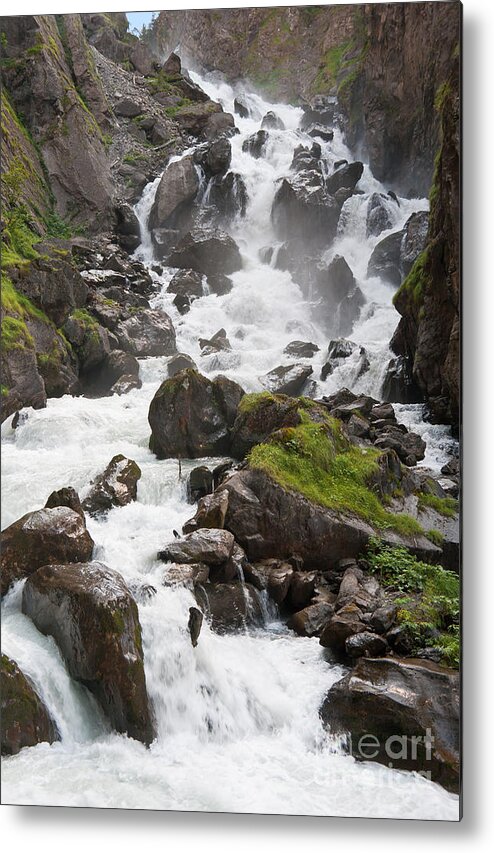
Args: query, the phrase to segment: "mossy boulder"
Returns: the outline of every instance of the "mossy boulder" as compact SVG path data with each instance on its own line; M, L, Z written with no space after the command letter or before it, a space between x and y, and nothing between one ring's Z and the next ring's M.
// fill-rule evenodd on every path
M41 742L52 743L59 738L56 727L45 706L26 677L15 662L2 653L0 674L1 682L1 755L15 755L24 747L33 746Z
M94 695L107 715L114 729L147 744L153 739L153 729L144 673L142 642L137 606L122 576L98 561L68 565L46 565L30 576L23 589L22 610L43 634L53 636L59 647L72 677L84 684Z
M300 424L299 401L284 395L273 394L267 391L262 393L245 395L241 400L233 427L231 451L236 458L243 459L255 445L266 440L271 433L283 427L293 427Z
M230 432L243 391L237 384L223 377L217 377L213 382L193 369L185 369L161 384L151 403L148 418L152 432L149 446L159 458L179 457L184 458L195 458L228 454L230 450Z
M57 506L28 513L1 532L1 590L4 595L12 583L20 579L27 577L42 566L55 562L72 563L83 562L91 559L94 543L86 527L84 518L77 512L65 506Z

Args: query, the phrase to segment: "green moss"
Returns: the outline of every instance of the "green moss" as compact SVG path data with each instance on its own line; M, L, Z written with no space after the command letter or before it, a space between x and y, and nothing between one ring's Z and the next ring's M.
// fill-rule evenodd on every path
M80 308L75 310L71 313L70 318L78 322L83 325L86 329L91 330L98 330L98 323L94 317L85 309Z
M358 516L379 529L393 528L404 535L415 535L423 532L419 523L409 516L394 514L387 511L371 482L379 471L378 460L381 452L373 447L366 450L351 445L342 432L340 422L327 416L324 423L315 423L310 417L309 413L303 409L299 411L302 421L299 426L282 429L272 435L270 440L253 448L248 457L250 467L264 471L283 487L296 491L315 503L328 508ZM243 399L241 404L247 412L255 402ZM264 395L256 395L257 401L265 399Z
M45 219L46 232L46 236L54 238L69 239L75 235L74 227L64 220L55 212L51 212Z
M431 508L445 517L454 518L457 514L459 510L458 501L451 497L441 498L431 494L425 494L421 493L419 496L418 501L419 508Z
M444 106L446 98L451 94L451 86L448 81L444 81L438 88L436 92L434 104L436 111L441 112Z
M342 66L345 54L352 48L352 41L347 41L331 48L325 53L314 83L315 87L315 91L319 91L323 92L327 91L336 85L338 76Z
M28 330L27 326L24 320L9 316L3 316L1 324L1 351L4 353L11 351L13 349L34 349L34 341Z
M393 298L393 304L396 304L405 294L412 299L414 304L419 307L423 301L424 295L431 281L430 274L427 270L428 252L426 248L418 257L414 263L409 273L399 289L395 294Z
M427 531L426 536L431 542L441 548L444 540L444 535L439 531L435 529L430 529L432 530Z
M4 397L8 396L9 392L9 391L8 387L2 384L0 386L0 394L3 398Z
M452 666L457 666L459 661L459 607L460 585L458 576L439 566L430 565L419 560L404 548L395 548L384 545L377 540L372 540L366 557L371 571L378 576L382 585L386 588L395 592L405 594L394 601L398 607L397 621L405 629L413 647L413 653L424 647L436 646L443 650L443 662Z
M276 396L267 391L258 393L246 394L241 399L238 409L239 413L243 414L247 414L257 409L266 402L272 403L276 400Z

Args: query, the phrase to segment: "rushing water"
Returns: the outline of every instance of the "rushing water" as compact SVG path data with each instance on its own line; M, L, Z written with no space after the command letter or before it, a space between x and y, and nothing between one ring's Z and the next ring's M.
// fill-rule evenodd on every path
M204 623L198 646L193 650L187 630L188 608L194 601L189 590L162 586L164 567L155 554L192 513L185 499L185 476L201 459L184 463L181 480L175 460L159 461L149 452L148 406L158 386L167 375L166 358L151 358L141 361L142 388L121 397L52 399L44 410L28 412L28 418L14 431L7 421L3 426L3 476L2 527L44 504L51 490L70 484L84 496L91 480L117 452L135 459L143 471L136 502L113 510L103 519L87 519L96 547L95 558L118 570L128 582L152 582L158 594L139 606L148 687L159 733L150 750L130 738L112 733L92 697L69 677L53 638L43 637L20 609L22 582L15 585L2 604L2 648L32 680L56 722L62 738L58 744L40 744L3 761L3 802L107 807L442 819L458 819L458 798L420 776L371 763L357 763L324 733L318 714L319 702L344 670L328 662L317 640L296 637L274 616L267 616L265 627L241 634L218 636ZM166 310L175 322L178 350L193 356L203 374L225 373L249 391L260 389L259 375L287 361L282 349L294 338L314 341L322 350L312 361L318 377L328 339L314 322L309 305L291 276L259 261L259 248L275 243L269 215L278 179L288 172L295 146L309 139L297 131L302 111L289 106L269 104L249 93L254 118L236 120L240 133L232 139L232 169L243 176L250 199L245 218L231 223L230 230L242 251L243 269L233 275L233 290L225 296L208 295L194 302L187 316L180 317L166 291L172 272L152 273L157 286L153 304ZM317 393L330 393L343 385L378 396L390 352L387 345L399 317L391 306L392 289L378 279L365 279L368 258L378 238L365 238L366 195L347 201L337 239L329 254L344 254L368 300L351 338L368 350L372 368L356 382L352 360L317 387ZM427 463L439 467L451 442L447 429L422 423L420 406L398 407L404 422L418 428L429 441ZM266 110L274 109L284 122L286 131L271 131L265 158L256 160L242 151L242 141L257 129ZM143 242L136 254L148 265L154 261L146 223L159 180L147 186L136 210L143 226ZM224 326L232 343L232 351L202 358L197 338L211 335ZM207 92L232 112L234 92L228 85L196 78ZM425 209L426 200L401 200L401 207L393 205L393 230L400 229L413 211ZM337 130L333 142L321 144L328 170L338 158L352 159ZM366 167L360 186L367 193L383 190Z

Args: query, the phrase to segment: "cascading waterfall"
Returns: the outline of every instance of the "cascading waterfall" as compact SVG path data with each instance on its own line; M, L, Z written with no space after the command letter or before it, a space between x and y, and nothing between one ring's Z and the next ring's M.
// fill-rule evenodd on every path
M70 679L53 639L43 637L20 611L22 581L14 587L3 602L2 647L31 678L57 724L62 740L54 745L38 744L3 762L4 802L141 808L443 819L458 817L458 798L418 775L358 762L341 752L323 730L317 710L322 699L344 670L328 661L317 639L296 638L278 619L272 605L263 599L264 627L249 632L218 636L204 623L197 648L192 648L187 629L188 609L195 601L190 590L161 584L166 569L155 555L192 512L185 496L185 479L192 466L222 462L212 459L184 461L181 480L175 460L158 461L148 449L147 411L156 389L167 374L167 357L141 360L142 387L121 397L49 399L46 409L35 411L14 431L8 421L2 426L3 526L44 504L51 490L70 484L84 497L91 480L117 452L136 460L142 470L136 501L88 523L98 559L120 572L131 586L150 582L157 594L139 601L147 684L159 733L151 748L111 731L88 692ZM227 374L249 391L260 390L259 376L278 365L290 363L282 349L295 337L315 342L322 350L314 359L314 376L319 376L328 339L314 321L310 306L291 276L260 260L259 249L276 244L269 215L278 180L288 172L295 146L310 139L298 131L301 109L267 103L255 94L245 94L254 117L235 119L240 133L232 138L232 170L243 176L249 199L245 217L231 222L228 228L242 251L243 268L232 276L233 289L223 297L210 293L195 301L186 317L181 317L166 290L173 271L151 272L157 288L152 304L168 311L176 327L178 350L192 356L205 375ZM316 387L316 394L330 393L343 385L378 396L397 316L391 305L392 289L378 279L366 279L367 260L378 238L365 235L366 195L345 202L337 237L326 259L338 253L346 257L367 300L351 338L367 349L371 369L357 380L357 364L351 359ZM447 428L423 424L419 406L401 406L397 412L429 441L426 463L441 465L449 439ZM241 149L243 140L258 129L260 119L272 108L284 121L286 131L271 131L264 158L256 160ZM158 178L146 187L136 209L143 234L136 256L151 267L154 263L147 221L158 184ZM210 336L223 326L232 342L232 351L202 357L197 338ZM229 85L192 76L208 94L232 113L235 93ZM391 204L392 230L401 228L412 212L425 209L426 201L400 199L400 207ZM333 142L321 144L328 171L336 159L352 159L337 130ZM365 194L383 190L366 166L360 185Z

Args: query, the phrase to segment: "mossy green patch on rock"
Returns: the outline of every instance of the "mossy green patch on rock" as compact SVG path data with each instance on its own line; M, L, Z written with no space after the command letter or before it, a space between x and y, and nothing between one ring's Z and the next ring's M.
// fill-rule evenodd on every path
M448 518L455 518L459 511L459 505L456 499L448 497L442 498L432 494L427 494L421 493L418 498L418 502L419 508L423 508L428 507L434 510L441 515Z
M274 432L267 442L256 445L250 452L248 458L251 468L262 470L283 487L296 491L316 504L361 518L379 529L391 528L404 535L414 535L423 533L421 525L408 515L391 513L387 510L371 482L379 472L378 461L382 454L375 448L362 449L350 444L342 432L341 423L322 412L317 422L312 413L302 407L299 411L301 422L298 426L284 428Z

